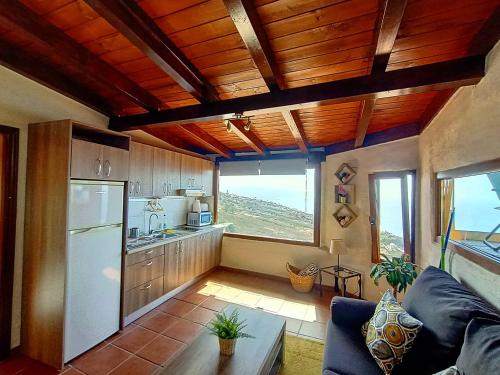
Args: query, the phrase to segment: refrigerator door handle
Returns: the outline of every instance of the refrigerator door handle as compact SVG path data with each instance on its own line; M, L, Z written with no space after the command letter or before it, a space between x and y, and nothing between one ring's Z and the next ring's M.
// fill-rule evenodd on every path
M70 230L69 233L72 234L79 234L89 232L95 232L110 229L108 228L112 228L121 227L122 225L120 222L119 224L115 224L100 226L90 228L78 229Z

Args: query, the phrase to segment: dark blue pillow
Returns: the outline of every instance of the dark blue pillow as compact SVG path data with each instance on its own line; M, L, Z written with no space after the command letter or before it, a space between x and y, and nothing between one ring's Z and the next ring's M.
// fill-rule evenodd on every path
M478 318L472 320L467 327L465 335L465 340L457 361L457 367L460 374L467 375L482 374L480 375L500 374L500 321L496 321L487 319Z
M403 363L395 368L394 374L433 374L455 364L460 353L467 326L472 319L478 317L490 318L495 320L500 318L494 308L484 301L470 292L449 274L435 267L427 267L419 276L404 298L403 307L410 315L423 322L423 326L416 339L412 348L403 358Z

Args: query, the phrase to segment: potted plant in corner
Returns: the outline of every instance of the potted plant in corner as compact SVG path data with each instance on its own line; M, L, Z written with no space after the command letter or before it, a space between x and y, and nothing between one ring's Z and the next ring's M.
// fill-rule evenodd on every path
M379 263L374 265L369 276L374 280L375 285L378 285L378 280L384 276L393 289L393 294L396 299L397 297L398 292L406 291L407 287L413 283L417 276L416 267L414 264L409 261L408 255L404 255L400 257L393 257L390 259L383 254L380 256L384 259Z
M237 310L234 310L229 317L228 317L224 311L220 313L216 313L208 328L212 334L217 336L219 338L220 354L228 356L233 355L234 353L236 342L238 338L252 338L254 337L242 331L246 328L245 321L240 321Z

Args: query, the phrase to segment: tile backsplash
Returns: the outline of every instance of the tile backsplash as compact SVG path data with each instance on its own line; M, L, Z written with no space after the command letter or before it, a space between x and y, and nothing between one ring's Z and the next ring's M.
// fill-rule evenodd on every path
M166 198L157 199L163 210L159 212L151 212L146 210L146 206L150 199L129 199L128 216L128 228L138 227L141 232L146 232L148 229L150 215L157 214L159 218L153 217L151 220L151 229L161 229L165 223L166 227L170 228L181 225L185 225L187 212L191 210L195 198L191 197L166 197Z

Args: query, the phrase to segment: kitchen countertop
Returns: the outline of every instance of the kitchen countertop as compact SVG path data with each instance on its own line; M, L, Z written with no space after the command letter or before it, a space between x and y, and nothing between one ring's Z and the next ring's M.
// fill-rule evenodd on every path
M153 242L147 243L143 246L141 246L134 248L128 249L128 244L135 242L135 239L127 239L127 249L126 254L131 254L149 249L155 247L178 241L197 236L201 234L207 233L217 229L225 228L225 225L221 224L214 224L212 225L208 225L203 227L199 227L199 230L190 232L189 230L178 229L179 235L168 238L161 238L157 239Z

